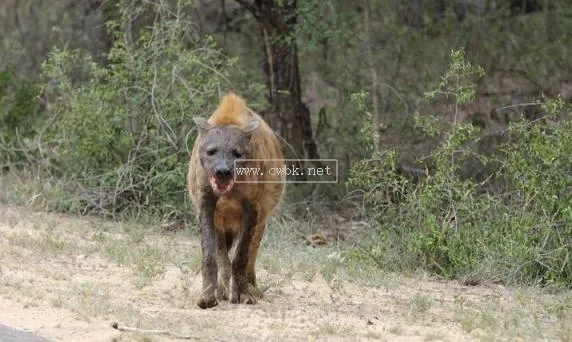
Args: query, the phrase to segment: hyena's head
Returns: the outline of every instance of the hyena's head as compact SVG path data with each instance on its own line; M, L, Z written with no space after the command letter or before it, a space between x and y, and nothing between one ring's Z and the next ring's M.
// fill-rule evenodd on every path
M250 158L250 141L252 134L260 124L259 120L255 119L251 120L242 128L235 125L211 126L205 118L195 118L194 121L198 128L201 138L199 149L199 157L201 166L206 170L209 182L215 194L219 196L227 195L232 189L234 184L235 160Z

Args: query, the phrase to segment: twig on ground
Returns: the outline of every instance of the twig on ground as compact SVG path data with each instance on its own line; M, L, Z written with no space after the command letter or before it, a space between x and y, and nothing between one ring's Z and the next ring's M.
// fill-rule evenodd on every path
M166 330L143 329L121 325L116 322L112 322L111 327L117 330L125 332L135 332L147 334L166 335L181 339L185 339L190 340L192 339L197 340L201 340L202 338L194 336L189 335L185 335L173 332Z

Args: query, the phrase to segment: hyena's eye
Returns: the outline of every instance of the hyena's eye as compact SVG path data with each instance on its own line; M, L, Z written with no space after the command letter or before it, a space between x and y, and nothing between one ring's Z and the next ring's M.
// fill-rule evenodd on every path
M232 153L235 158L241 158L242 156L242 155L239 151L235 150L233 150Z
M216 153L216 149L212 148L210 150L209 148L206 152L208 156L212 156Z

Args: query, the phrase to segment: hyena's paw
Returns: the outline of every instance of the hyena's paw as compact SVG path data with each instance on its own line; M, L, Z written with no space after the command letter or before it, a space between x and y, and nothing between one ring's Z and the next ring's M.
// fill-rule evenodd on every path
M243 281L241 285L240 285L233 281L232 282L231 297L230 301L234 304L256 304L257 302L255 297L248 289L247 283Z
M229 300L229 293L228 286L223 283L224 282L219 282L217 290L217 299L221 301L225 301Z
M218 303L214 293L210 293L212 294L203 294L197 302L197 304L200 308L205 309L214 307L218 305Z
M231 295L231 303L236 304L256 304L257 302L256 298L251 294L247 291L241 292L235 292L233 291Z

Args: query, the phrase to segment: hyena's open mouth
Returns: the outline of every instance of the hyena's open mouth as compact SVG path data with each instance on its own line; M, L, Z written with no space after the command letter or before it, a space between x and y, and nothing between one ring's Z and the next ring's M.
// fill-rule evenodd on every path
M234 185L234 181L233 179L227 180L220 180L215 177L211 175L209 175L209 181L212 188L216 195L220 196L224 196L231 192L232 189Z

